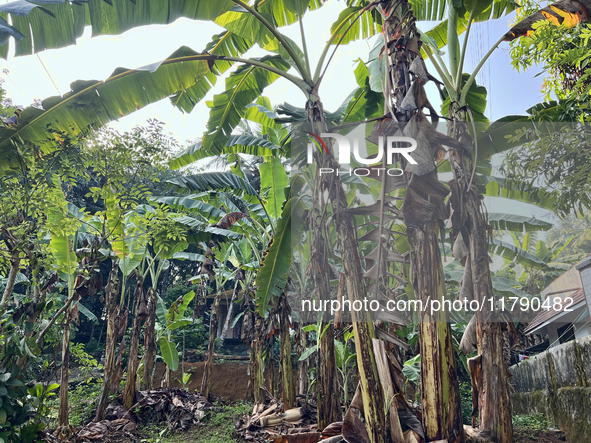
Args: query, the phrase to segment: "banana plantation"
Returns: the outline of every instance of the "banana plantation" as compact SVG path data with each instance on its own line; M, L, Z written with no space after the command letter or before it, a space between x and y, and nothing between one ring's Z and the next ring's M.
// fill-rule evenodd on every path
M591 291L585 272L591 248L591 180L589 131L591 4L588 0L547 2L500 0L10 0L0 5L0 53L7 81L12 61L75 46L89 29L93 39L182 20L218 27L204 47L181 46L166 58L145 66L121 67L104 79L74 81L66 94L45 98L27 107L11 100L11 82L0 83L0 442L180 442L373 443L591 441L589 393L591 346L586 347ZM486 114L493 92L478 83L484 67L501 44L509 49L516 76L535 65L544 72L543 98L532 108L490 122ZM179 143L158 115L124 132L109 124L162 100L198 121L198 108L206 111L206 129L190 142ZM338 109L325 108L326 79L342 51L357 40L367 42L340 76L355 78L355 89L342 91ZM523 366L550 358L548 381L554 388L535 388L545 407L524 401ZM474 28L499 20L509 23L475 62L470 51ZM566 419L557 410L569 371L578 373L582 399L570 402ZM572 367L548 356L556 346L577 346ZM270 100L269 90L285 84L299 92L283 101ZM333 24L321 19L327 6L340 8ZM321 22L330 38L320 42L314 31Z

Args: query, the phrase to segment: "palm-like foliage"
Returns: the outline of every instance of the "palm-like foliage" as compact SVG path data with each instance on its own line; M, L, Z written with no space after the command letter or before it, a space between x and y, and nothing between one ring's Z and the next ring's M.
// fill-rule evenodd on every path
M347 1L348 8L332 27L332 34L315 70L311 70L303 33L303 48L299 49L292 41L278 31L278 27L301 19L310 2L303 0L260 0L253 6L240 0L222 1L216 14L202 2L193 2L192 18L208 18L226 28L226 33L215 37L208 54L190 54L190 60L200 65L199 76L188 83L167 84L162 93L172 97L173 103L187 111L203 98L214 82L216 76L228 69L231 63L240 62L241 66L227 78L225 91L214 97L207 131L203 136L201 146L185 153L184 160L177 161L179 166L204 153L218 155L222 153L259 152L260 148L279 152L268 145L265 138L239 142L231 137L242 118L248 118L255 107L259 112L257 119L270 118L268 105L265 111L256 106L246 107L260 97L266 87L281 77L297 85L308 100L303 119L309 119L310 104L322 107L317 94L332 46L374 34L380 30L380 16L374 8L378 4L365 1ZM466 107L478 117L484 112L485 91L473 84L475 76L483 61L471 75L465 76L462 71L465 49L460 52L458 33L465 27L468 35L473 22L502 14L512 8L512 3L501 1L448 2L449 14L446 24L442 22L436 30L436 37L425 38L425 54L430 57L445 85L450 104ZM359 87L335 114L334 121L353 122L381 116L390 104L386 107L377 88L382 82L379 71L360 63L355 72ZM272 297L278 297L285 284L291 256L285 254L290 220L287 215L293 213L295 202L290 199L283 209L285 216L280 219L275 237L260 275L260 299L266 302ZM264 197L238 175L227 173L209 173L175 180L174 184L193 192L236 189L261 201ZM281 191L287 182L277 174L281 161L274 154L260 171L266 176L263 187L269 189L263 208L278 216L283 203ZM385 404L370 401L364 378L366 403L366 419L374 440L382 439L376 419ZM442 20L445 2L416 4L416 9L426 17ZM369 323L367 331L362 328L356 331L356 345L364 348L365 355L373 355L369 344L373 334L373 324ZM176 220L204 233L211 229L223 229L216 226L206 226L205 220L187 216ZM261 59L241 59L240 55L254 43L271 53ZM207 221L214 217L212 208L179 199L171 204L184 206L189 210L204 211ZM383 217L386 200L383 194L380 203L380 225L378 233L377 262L382 252ZM371 267L364 277L375 281L379 290L379 280L384 277L378 265L374 274ZM366 374L376 375L372 357L359 362ZM439 49L447 41L450 58L449 68L442 62ZM130 100L116 117L144 105ZM188 13L187 9L171 2L169 6L176 10L168 16L173 17ZM124 14L122 28L143 24ZM502 220L497 221L533 226L531 221ZM171 62L152 66L156 75ZM32 120L29 127L41 131L40 122ZM60 123L65 125L74 117L66 115ZM111 12L128 3L119 0ZM289 145L273 140L275 146L285 148ZM338 217L347 219L347 207ZM291 109L291 119L298 115L298 110ZM48 108L42 113L50 116L53 108ZM323 120L326 114L319 113L316 120ZM84 125L78 125L73 132L85 129ZM355 297L360 297L365 291L356 291ZM138 0L141 10L147 4ZM297 75L287 71L293 67Z

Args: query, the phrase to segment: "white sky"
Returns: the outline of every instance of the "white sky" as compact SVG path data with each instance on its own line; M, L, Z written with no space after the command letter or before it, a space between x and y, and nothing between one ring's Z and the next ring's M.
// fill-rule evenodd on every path
M0 69L9 69L5 88L15 104L28 106L36 99L43 99L57 94L56 88L41 64L41 59L55 82L60 94L68 93L70 82L81 79L105 80L117 67L135 68L164 59L181 46L186 45L197 51L202 51L213 36L223 29L212 23L181 19L171 25L152 26L133 29L120 36L105 36L90 38L89 28L76 46L46 51L36 55L15 58L10 55L8 61L0 60ZM540 91L542 77L533 77L538 72L517 73L511 66L508 43L503 43L487 63L478 78L478 82L487 88L489 100L486 114L492 120L511 114L523 114L526 109L543 100ZM176 110L166 99L123 118L111 125L124 131L138 124L144 124L148 118L155 118L166 123L166 127L181 143L200 137L206 128L208 108L203 100L189 115ZM353 70L357 58L367 61L373 42L359 41L339 48L320 90L320 95L327 110L334 111L356 86ZM304 23L313 69L330 34L330 26L345 7L344 2L329 0L322 9L307 14ZM470 53L466 61L465 72L471 72L476 63L508 28L514 14L497 20L475 25L471 33ZM280 79L264 91L274 105L286 102L303 108L305 98L297 88L284 79ZM281 31L300 43L299 26L293 25ZM223 80L219 78L216 87L207 95L206 100L225 89ZM503 199L490 199L487 205L490 212L502 212L501 206L494 201ZM529 215L544 216L531 206L519 212ZM438 95L433 88L429 97L437 109L439 104ZM423 32L432 27L433 23L418 23ZM264 51L252 50L246 55L251 56L262 55Z

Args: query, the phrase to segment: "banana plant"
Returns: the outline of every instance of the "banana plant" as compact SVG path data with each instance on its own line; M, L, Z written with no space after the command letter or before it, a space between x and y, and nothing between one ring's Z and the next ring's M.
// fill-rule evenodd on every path
M137 268L136 292L138 296L145 297L145 305L136 305L135 318L145 319L145 327L144 342L145 352L140 362L137 361L137 352L139 344L139 335L141 323L134 320L128 365L128 375L124 391L124 402L129 408L133 404L136 390L136 373L143 377L147 389L152 389L156 354L156 323L158 308L158 287L162 273L167 270L170 265L170 259L177 253L186 249L188 245L185 225L177 223L178 214L167 211L161 207L155 208L148 205L140 205L135 209L133 217L134 223L142 227L144 232L149 233L149 237L145 240L148 244L141 262ZM142 282L149 277L151 282L151 286L145 294Z
M238 298L238 284L242 287L243 294L247 297L247 293L253 285L256 277L256 272L260 268L261 255L257 248L257 244L264 244L264 238L259 231L250 227L251 236L246 236L239 241L235 242L231 245L232 251L230 254L229 259L233 266L242 270L242 278L238 278L238 272L235 279L236 283L229 305L225 321L222 330L220 339L222 347L226 335L231 322L234 328L239 320L244 314L245 310L233 319L234 306L240 301ZM255 237L256 244L251 239Z
M77 219L68 217L64 197L61 207L48 214L48 220L51 238L50 247L59 271L67 283L67 296L65 302L65 318L63 330L62 345L61 386L68 386L71 326L71 322L76 320L78 313L78 301L79 297L75 286L76 275L79 271L79 263L76 254L76 246L77 230L80 224ZM65 430L69 429L69 406L68 389L61 389L60 393L59 412L59 427Z
M214 277L216 292L215 298L211 310L208 348L201 385L201 394L208 398L209 393L211 369L216 344L217 332L220 319L220 305L221 293L224 286L231 278L236 281L234 291L236 291L238 284L238 274L241 270L232 271L226 266L226 262L230 261L231 247L226 243L211 255L211 259L215 257L219 263L219 267L212 270L208 270L210 275ZM206 259L208 254L206 250Z
M547 242L543 240L538 240L535 231L521 235L515 232L511 232L512 244L500 241L496 249L508 250L514 253L515 259L505 257L503 268L512 269L517 280L531 293L536 294L554 279L569 269L577 260L572 257L566 257L566 261L558 256L573 242L574 236L561 241ZM529 264L535 262L534 266Z
M163 81L156 83L173 94L187 94L192 101L198 102L209 88L213 76L224 67L236 62L241 64L226 80L226 91L213 97L208 128L202 140L204 148L219 155L246 112L246 107L258 98L266 87L281 78L291 82L301 90L306 101L306 118L314 123L316 133L326 132L326 118L318 92L327 67L338 45L354 36L375 34L380 30L378 4L361 1L352 1L347 5L358 9L340 16L333 28L330 38L313 72L308 52L302 19L308 8L316 8L318 2L296 1L284 2L291 18L287 18L275 8L277 2L263 1L252 5L240 0L230 0L238 8L227 9L229 2L225 2L217 8L197 8L194 17L212 19L232 35L236 35L268 51L268 55L259 59L245 59L237 56L243 48L231 47L237 55L215 54L212 49L208 54L188 54L186 60L194 63L198 72L186 85L170 84ZM372 442L383 441L385 437L382 427L385 420L383 413L384 402L382 392L376 384L378 377L370 341L375 335L372 322L357 324L355 338L360 371L366 375L362 380L365 415L369 435ZM32 121L17 121L14 132L5 135L9 138L30 134L37 124L44 126L50 122L64 126L63 131L76 131L80 128L86 128L91 120L87 115L83 121L76 115L64 115L67 105L83 95L76 96L77 83L68 99L48 101ZM338 225L340 246L346 267L355 271L346 275L354 299L363 299L365 295L360 262L353 252L349 256L346 244L354 244L355 240L351 227L347 221ZM144 77L137 75L135 86L130 86L129 90L150 89L148 82L174 68L175 62L168 62L146 68L154 72ZM299 21L302 37L301 50L277 28L291 21ZM338 420L338 407L319 405L319 418L322 425ZM127 106L102 116L101 124L112 116L128 113L131 107L143 106L148 100L127 100ZM102 96L109 95L107 91L95 93L100 86L90 85L84 93L94 97L106 109L112 109L112 103L102 103ZM271 262L266 261L265 266L275 280L266 287L272 288L286 279ZM331 186L336 201L346 201L338 177ZM367 102L367 92L361 86L350 106ZM333 212L337 220L349 220L346 207L341 206ZM328 370L322 376L322 380L336 380L335 373ZM331 393L322 384L323 399L332 400ZM120 88L115 96L125 101L125 88ZM107 87L119 81L116 74L106 82ZM180 7L171 5L173 12L168 16L176 16ZM312 264L317 267L319 258L313 254ZM356 118L367 113L349 112ZM61 116L59 121L50 119L52 114ZM227 51L229 46L219 45L217 49ZM335 357L327 355L325 361L333 361ZM282 237L276 250L281 249ZM296 74L288 72L293 67ZM287 273L290 266L283 266ZM326 243L322 235L319 240ZM121 77L132 78L131 74ZM177 78L184 78L180 72ZM328 281L321 284L328 287ZM134 25L130 18L130 26Z
M158 301L156 307L156 313L158 320L155 327L156 333L156 341L159 346L161 356L167 366L163 381L164 387L170 387L170 371L178 371L179 357L177 348L177 344L172 341L172 332L179 328L193 323L193 319L184 317L189 304L195 298L195 292L192 291L180 297L167 309L166 308L163 300L158 296Z
M125 213L125 209L122 205L122 197L125 191L118 188L116 184L108 181L102 189L98 188L91 189L91 194L96 201L100 195L105 203L105 210L102 214L104 224L102 231L105 237L109 239L110 248L102 252L113 259L113 265L111 275L115 283L109 287L115 289L120 287L119 304L115 298L117 295L112 291L106 291L105 301L107 312L107 330L103 384L95 418L98 422L103 419L107 404L108 396L111 388L118 385L123 372L122 366L123 348L116 361L116 346L120 331L119 326L124 322L126 328L128 311L124 310L127 293L127 280L131 274L142 262L146 249L147 238L142 226L135 226L140 219L133 212ZM123 273L119 287L118 279L118 268ZM117 366L121 370L116 370Z
M343 382L342 384L344 400L344 404L348 406L348 398L349 390L348 392L349 380L355 368L355 364L356 354L350 350L349 343L353 336L354 332L350 330L344 333L342 341L335 339L335 346L337 361L337 366L342 378Z

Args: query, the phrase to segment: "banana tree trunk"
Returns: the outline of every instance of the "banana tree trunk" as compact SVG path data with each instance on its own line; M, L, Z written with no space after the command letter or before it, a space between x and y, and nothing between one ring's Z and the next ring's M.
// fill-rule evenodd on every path
M493 441L508 443L513 442L513 433L511 413L511 404L503 355L503 334L501 321L490 308L489 300L493 297L492 283L489 264L486 223L481 213L476 211L471 211L472 220L471 241L470 245L473 283L475 299L479 300L486 307L481 311L477 312L477 335L478 353L482 356L480 380L478 384L478 393L479 429L489 431Z
M165 364L165 368L164 375L161 381L161 387L168 388L171 386L171 371L169 366ZM169 331L167 339L171 342L171 335Z
M144 381L146 390L153 390L153 377L155 362L156 351L155 334L155 325L157 300L155 291L153 288L149 288L147 295L147 316L145 324L144 341L145 354L144 355Z
M307 396L308 390L308 359L306 359L298 362L298 394L302 396ZM307 348L307 343L306 334L303 330L302 322L300 322L298 328L299 326L299 334L300 340L299 349L303 350ZM297 353L301 356L301 352Z
M211 369L215 348L215 343L219 321L220 301L221 292L218 292L212 306L210 326L207 358L205 362L203 376L201 386L201 395L208 399L209 391L209 385Z
M438 239L439 223L435 216L435 206L413 191L411 180L403 206L403 213L409 239L413 247L413 255L415 274L413 283L416 299L424 303L426 309L419 312L420 349L421 361L421 389L423 413L423 425L428 441L439 440L446 440L450 443L463 442L463 425L456 360L454 354L452 333L447 313L442 310L432 313L429 308L435 300L442 302L445 298L445 285ZM422 178L414 176L413 180ZM429 218L424 217L429 214Z
M280 356L282 379L282 398L284 411L293 407L295 399L295 392L293 378L291 351L290 322L289 316L290 312L288 299L285 291L282 295L280 302L280 322L281 334L280 338L281 342Z
M319 364L317 374L318 389L317 394L318 426L322 429L332 423L342 419L340 404L334 340L334 328L331 322L326 320L321 323L321 332L327 328L320 339L319 356ZM331 300L330 283L327 272L319 271L328 267L327 243L324 225L325 221L321 215L328 202L324 200L324 195L320 190L325 189L326 181L321 175L317 182L317 188L314 193L314 200L313 205L314 211L312 219L313 227L310 231L313 235L311 261L311 269L319 270L312 275L315 291L319 300ZM318 134L326 131L326 123L320 119L315 125L314 132ZM311 122L316 117L312 111ZM316 106L322 107L319 101Z
M423 412L423 424L428 441L445 440L450 443L463 442L463 424L456 364L448 315L444 312L419 311L420 323L421 388ZM410 242L413 248L415 298L425 303L435 300L442 301L445 297L445 286L438 237L445 215L444 199L449 192L438 180L434 160L427 155L415 170L407 187L402 211ZM425 79L415 71L417 77L411 87L410 67L417 57L421 43L416 30L415 20L409 2L405 0L378 5L384 21L384 55L387 59L389 68L385 83L386 90L394 91L385 97L389 108L399 121L411 121L410 125L417 125L412 121L423 121L419 127L407 126L404 131L416 129L414 138L423 137L423 152L432 154L437 151L424 136L430 130L435 131L422 113L422 107L431 108L427 100L414 92L422 90ZM393 53L389 53L390 48L395 48ZM426 72L421 75L427 77Z
M116 349L116 342L118 335L118 331L116 322L119 312L118 295L119 297L118 263L114 261L112 266L112 270L109 277L109 282L105 291L105 301L107 309L107 330L105 348L105 357L103 383L101 392L94 421L98 422L104 419L114 369Z
M69 378L70 339L71 333L71 325L72 321L76 320L78 316L78 307L77 303L80 297L74 288L79 287L83 281L83 275L78 275L75 281L70 274L68 278L68 294L71 295L68 301L72 299L72 307L66 307L64 318L64 327L62 341L62 358L60 384L60 398L58 416L58 424L60 428L67 429L69 426L69 394L68 390ZM69 306L67 301L65 306Z
M506 370L503 355L502 317L495 313L491 303L494 299L488 253L488 225L482 205L482 197L476 185L474 163L471 152L472 140L466 127L467 116L465 111L452 106L451 110L454 117L454 134L464 147L453 150L458 161L451 162L454 179L451 202L454 213L452 217L453 230L457 237L460 232L466 232L469 240L469 260L467 264L471 270L473 296L482 308L476 312L476 333L479 362L476 373L478 380L472 375L472 386L476 387L477 392L473 392L473 403L478 405L479 431L489 433L492 440L504 443L513 442L513 432L511 414L511 404L506 376Z
M371 443L386 443L388 433L386 426L384 394L380 382L372 344L375 333L373 322L368 312L362 313L353 312L353 325L355 333L355 344L366 428ZM346 277L347 292L352 305L357 300L362 302L367 296L357 243L352 226L345 194L340 177L330 177L326 173L317 179L317 189L328 190L337 236L337 243L342 255L343 271ZM322 104L319 99L311 99L306 103L307 119L311 124L315 134L327 133L326 123ZM317 150L314 154L317 168L328 167L336 170L339 166L332 155L319 155ZM326 258L316 257L319 251L325 253L326 246L319 243L317 247L313 244L315 252L311 257L311 267L321 269L327 266ZM328 298L328 272L315 272L314 275L319 274L325 279L314 283L319 299L323 300L321 291L325 291ZM313 220L314 224L319 226L320 230L315 230L316 237L321 238L318 234L325 231L323 220ZM334 371L332 378L337 378L336 365L329 365ZM327 394L334 397L338 397L338 389ZM320 423L322 413L319 406L318 413ZM329 414L336 415L333 405ZM321 360L328 361L327 356L321 356ZM324 351L329 353L330 347L326 346ZM340 404L337 411L340 417ZM332 360L334 360L334 343ZM324 377L331 376L325 372ZM315 192L315 197L321 192ZM331 341L335 338L330 335ZM325 335L329 336L328 330Z
M319 374L318 381L319 385L318 400L317 400L319 415L318 420L320 430L332 423L342 420L342 415L340 397L339 379L337 375L336 359L334 341L334 327L332 322L328 322L328 328L320 340L319 357ZM321 331L324 331L326 324L322 323Z
M140 336L141 323L145 315L145 299L142 279L138 276L134 293L134 317L130 340L130 348L127 369L127 377L124 389L123 400L124 406L128 409L132 407L135 402L136 389L137 371L139 366L138 355ZM144 308L142 313L142 305Z

